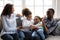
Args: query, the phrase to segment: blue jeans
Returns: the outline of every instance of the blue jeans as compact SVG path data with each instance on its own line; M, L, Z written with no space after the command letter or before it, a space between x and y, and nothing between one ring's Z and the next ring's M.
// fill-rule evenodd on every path
M36 34L38 33L34 31L32 34L32 36L33 40L40 40L40 38L38 34Z
M24 40L25 36L23 32L24 31L18 30L18 33L20 40Z
M32 33L32 37L34 37L41 36L42 40L45 40L44 32L42 28L40 29L39 29L35 31Z
M24 31L25 36L25 40L32 40L32 35L31 37L32 31L28 30L30 31Z
M0 37L4 40L19 40L19 38L17 34L5 34Z

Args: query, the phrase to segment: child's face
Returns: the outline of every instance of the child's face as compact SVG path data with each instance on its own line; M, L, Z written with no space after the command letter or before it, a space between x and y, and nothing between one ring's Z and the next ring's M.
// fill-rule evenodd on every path
M37 17L35 17L34 20L35 23L39 22L41 20Z
M32 14L31 14L27 16L27 19L30 20L32 19Z

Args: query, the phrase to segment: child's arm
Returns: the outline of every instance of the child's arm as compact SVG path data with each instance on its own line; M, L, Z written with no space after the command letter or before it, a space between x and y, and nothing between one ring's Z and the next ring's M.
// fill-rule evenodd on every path
M38 28L41 26L42 26L42 22L37 23L39 24L33 25Z
M43 24L39 23L35 25L31 25L30 27L31 31L33 29L39 29L39 27Z

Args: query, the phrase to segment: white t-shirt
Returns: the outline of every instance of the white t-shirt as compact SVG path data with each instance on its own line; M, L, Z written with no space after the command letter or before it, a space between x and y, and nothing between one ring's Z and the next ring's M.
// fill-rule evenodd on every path
M31 24L32 20L27 20L25 17L22 22L22 25L23 29L21 30L26 31L28 31L30 28L29 29L30 25L33 25Z

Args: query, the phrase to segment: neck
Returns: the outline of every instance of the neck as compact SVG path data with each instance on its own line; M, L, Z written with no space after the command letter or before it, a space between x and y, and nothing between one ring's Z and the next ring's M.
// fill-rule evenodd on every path
M51 21L52 18L49 18L47 19Z
M26 19L30 21L32 19L28 19L28 18Z

